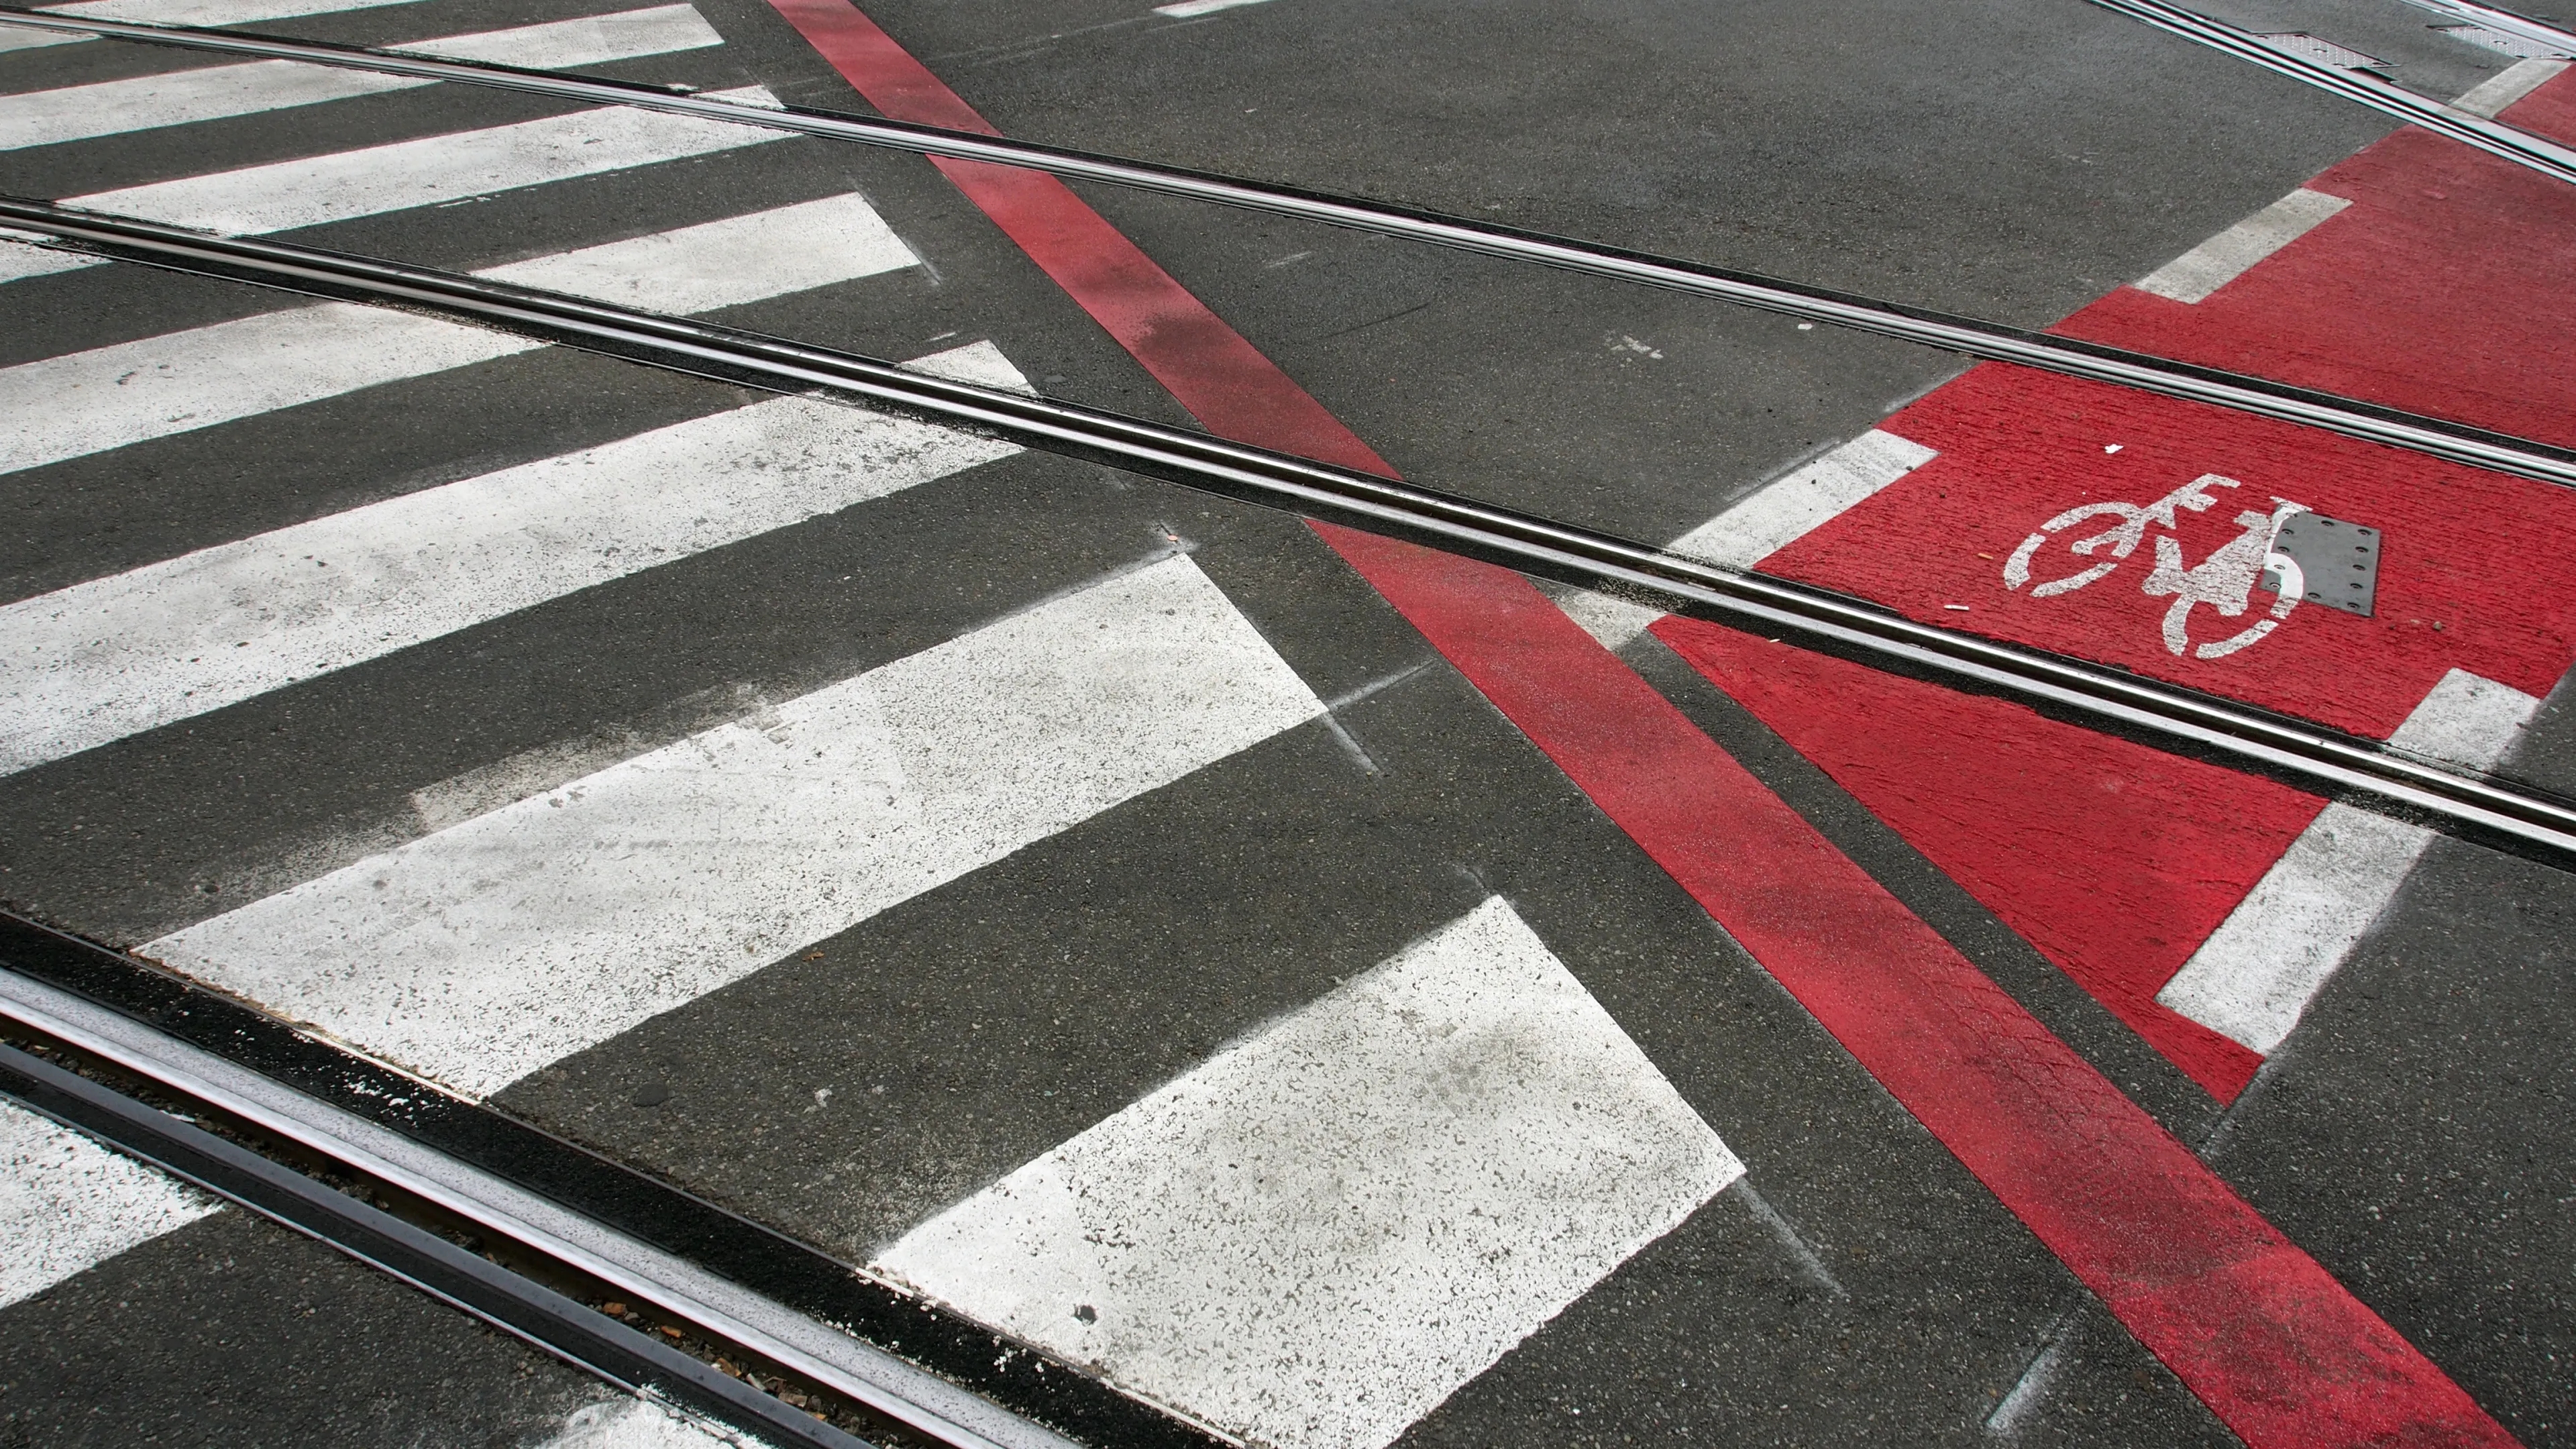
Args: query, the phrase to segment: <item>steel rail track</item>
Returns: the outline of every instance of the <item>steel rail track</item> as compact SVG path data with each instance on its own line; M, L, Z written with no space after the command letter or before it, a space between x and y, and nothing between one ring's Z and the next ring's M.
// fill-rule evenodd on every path
M2101 665L1917 622L1861 601L1426 488L1084 406L932 377L878 359L493 281L263 239L211 237L164 224L81 212L42 202L0 197L0 224L49 235L101 255L324 297L423 311L674 370L784 393L820 392L983 432L1015 443L1290 512L1411 540L1538 575L1633 597L1961 689L2000 695L2195 758L2213 759L2576 870L2576 803L2457 769L2367 739Z
M2100 344L1663 256L1566 239L1477 220L933 126L805 108L770 108L706 98L683 89L228 32L61 16L0 4L6 23L198 50L286 59L687 115L947 158L992 163L1304 220L1695 295L1948 351L2252 414L2538 481L2576 488L2576 450L2316 390Z
M0 1019L249 1130L257 1138L401 1193L524 1253L811 1381L924 1437L961 1449L1079 1449L1075 1443L789 1308L453 1156L26 972L14 963L0 967ZM623 1324L311 1177L13 1049L0 1048L0 1091L379 1268L546 1350L785 1444L864 1449L862 1442ZM17 936L54 935L28 923L0 917L0 929ZM56 936L66 949L115 956L102 948Z
M2380 78L2326 64L2269 44L2263 37L2160 0L2088 0L2094 4L2372 108L2561 181L2576 185L2576 150L2510 125L2454 109ZM2443 13L2455 13L2447 6L2432 6Z
M870 1449L866 1442L732 1379L691 1356L377 1207L159 1109L15 1047L0 1046L0 1095L260 1215L355 1258L536 1347L630 1389L650 1394L757 1434L764 1442L814 1449ZM231 1115L218 1102L159 1083L201 1114Z

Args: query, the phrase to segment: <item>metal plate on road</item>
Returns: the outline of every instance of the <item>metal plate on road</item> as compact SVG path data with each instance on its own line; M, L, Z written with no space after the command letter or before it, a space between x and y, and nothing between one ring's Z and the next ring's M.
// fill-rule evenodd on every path
M2301 578L2300 600L2367 618L2374 613L2382 538L2375 528L2304 511L2284 519L2272 539L2272 550L2289 558L2297 567ZM2267 561L2259 587L2277 595L2283 591L2283 572Z

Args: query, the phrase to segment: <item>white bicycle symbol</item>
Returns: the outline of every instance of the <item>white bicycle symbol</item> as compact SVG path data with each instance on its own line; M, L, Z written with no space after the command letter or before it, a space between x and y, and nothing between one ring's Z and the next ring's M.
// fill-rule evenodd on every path
M2141 586L2145 596L2174 598L2162 621L2162 637L2170 653L2212 661L2236 653L2268 635L2297 605L2304 592L2304 578L2297 562L2273 547L2282 523L2306 507L2274 496L2274 512L2241 511L2235 520L2243 532L2195 567L2185 568L2180 543L2170 532L2155 535L2155 566ZM2081 505L2049 519L2023 541L2003 567L2003 581L2014 592L2031 583L2033 561L2050 540L2091 519L2116 519L2108 529L2067 543L2068 552L2090 560L2107 549L2108 556L2073 573L2034 585L2030 594L2042 598L2071 593L2110 575L2135 551L2151 526L2174 531L2179 509L2203 513L2217 503L2207 489L2242 487L2237 480L2206 474L2147 507L2114 501ZM2228 619L2244 615L2256 580L2268 569L2278 572L2279 593L2269 616L2223 640L2191 646L2187 625L2192 608L2206 603Z

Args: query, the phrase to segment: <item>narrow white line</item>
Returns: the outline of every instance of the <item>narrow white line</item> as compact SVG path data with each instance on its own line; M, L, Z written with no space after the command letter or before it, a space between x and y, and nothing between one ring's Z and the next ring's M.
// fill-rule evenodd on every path
M410 4L418 0L81 0L75 3L38 7L47 13L72 17L212 28Z
M1378 1449L1738 1177L1744 1166L1511 907L1497 897L1380 966L1225 1051L903 1236L875 1266L938 1299L1243 1440L1295 1449Z
M1011 446L922 423L799 398L781 398L396 498L0 607L0 772L18 771L377 657L617 578L934 480L1018 451Z
M1198 568L1182 555L1111 579L741 721L704 732L155 941L143 953L476 1097L753 972L765 964L1321 713L1322 704Z
M2136 289L2185 303L2196 304L2350 205L2348 200L2300 188L2171 261L2136 283Z
M0 1308L27 1299L107 1259L218 1210L216 1205L164 1174L112 1152L84 1136L7 1101L0 1101L0 1244Z
M0 440L0 473L47 464L537 348L536 341L408 313L356 304L332 303L258 316L0 369L0 415L20 419ZM896 269L916 260L862 199L844 195L496 268L481 275L683 312L698 312Z
M2562 59L2533 58L2520 61L2468 91L2449 104L2451 109L2484 119L2498 119L2500 113L2567 69L2570 62Z
M786 134L743 124L604 106L533 121L365 148L80 196L64 204L237 236L290 230L474 197L782 140ZM765 87L710 94L715 99L776 105Z
M1174 18L1192 18L1224 10L1265 2L1265 0L1180 0L1176 3L1153 7L1154 13Z
M253 114L436 84L432 81L276 60L165 73L67 88L0 96L0 150L39 146ZM689 5L683 4L419 42L402 48L427 54L541 69L592 65L722 44L721 38Z
M2269 1054L2291 1033L2306 1007L2382 913L2434 836L2430 830L2338 803L2328 805L2158 994L2159 1003L2259 1053ZM2393 746L2478 770L2494 769L2538 707L2538 698L2454 668L2441 680L2390 739Z
M1666 546L1670 552L1726 566L1748 569L1875 494L1936 456L1935 450L1875 428L1768 485ZM1662 611L1587 590L1567 589L1557 594L1561 609L1611 650L1622 648L1662 616Z
M2067 1310L2044 1333L2042 1347L2013 1386L1998 1403L1984 1423L1986 1436L2008 1440L2015 1438L2032 1412L2044 1401L2081 1335L2081 1307Z

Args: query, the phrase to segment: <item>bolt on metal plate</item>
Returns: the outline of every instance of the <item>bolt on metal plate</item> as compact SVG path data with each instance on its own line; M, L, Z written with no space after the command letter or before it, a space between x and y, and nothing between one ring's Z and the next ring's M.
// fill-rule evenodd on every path
M2297 563L2304 577L2303 601L2366 617L2373 617L2382 535L2375 528L2304 511L2284 520L2275 537L2272 548ZM2264 570L2260 587L2278 594L2281 582L2275 569Z

